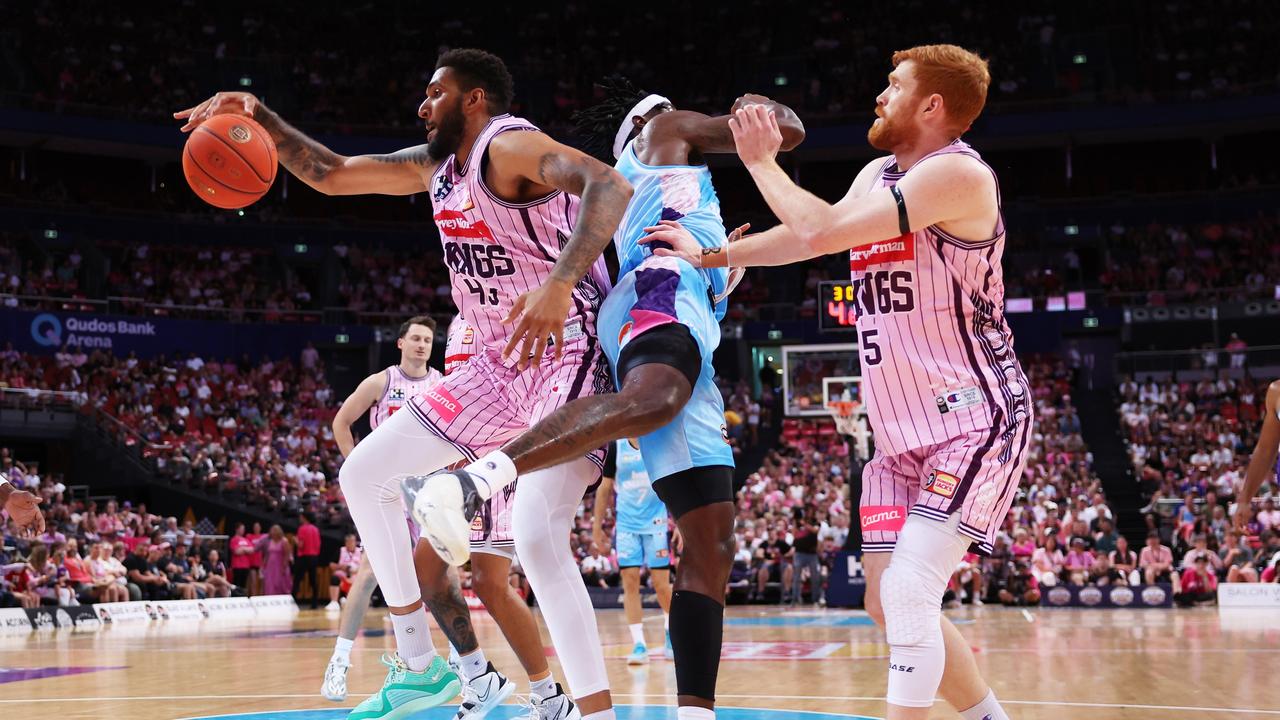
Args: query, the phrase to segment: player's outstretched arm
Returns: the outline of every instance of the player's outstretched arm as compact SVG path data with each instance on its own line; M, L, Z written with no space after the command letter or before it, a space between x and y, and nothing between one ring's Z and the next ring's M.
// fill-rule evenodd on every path
M1280 419L1277 415L1277 411L1280 406L1280 379L1271 383L1266 394L1264 417L1258 440L1247 469L1244 484L1236 499L1237 507L1233 523L1239 530L1244 531L1251 513L1251 503L1262 484L1276 468L1277 455L1280 450Z
M554 336L556 357L561 351L564 325L569 310L572 289L589 270L611 241L633 192L631 185L613 168L579 151L557 142L541 132L509 132L498 135L489 145L490 171L506 178L526 181L532 188L553 188L581 197L581 204L572 235L562 249L550 275L542 287L518 297L504 322L516 322L516 327L502 354L507 357L518 348L521 367L530 362L535 366L539 364L549 336Z
M350 454L356 444L351 429L352 425L379 400L386 388L387 378L385 373L380 372L369 376L360 383L355 390L343 403L332 422L334 438L344 459Z
M738 98L733 105L729 115L709 116L699 112L678 110L659 114L650 121L650 132L656 135L674 136L685 142L694 150L700 153L736 153L736 148L729 121L737 110L750 105L760 105L772 111L777 119L781 139L780 150L791 151L805 139L805 130L803 124L793 110L787 106L762 95L747 94Z
M252 94L239 92L220 92L197 106L174 113L174 118L188 120L181 130L189 133L213 115L229 113L251 117L269 133L277 147L280 163L295 176L319 192L330 195L380 194L391 195L407 195L424 191L435 166L428 156L425 144L386 154L347 156L340 155L291 126Z

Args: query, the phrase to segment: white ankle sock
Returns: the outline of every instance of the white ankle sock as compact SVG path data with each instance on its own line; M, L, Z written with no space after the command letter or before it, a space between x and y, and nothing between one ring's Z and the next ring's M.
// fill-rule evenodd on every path
M337 659L342 661L347 664L350 664L350 653L355 640L338 637L335 644L333 655L333 659Z
M517 478L517 472L513 462L508 456L499 450L494 450L464 468L469 473L477 477L482 481L477 483L476 488L481 497L487 500L503 488L515 482Z
M546 677L539 680L530 680L530 689L531 695L541 699L545 699L554 696L556 692L554 676L549 673Z
M989 690L988 694L976 705L968 709L961 711L961 715L964 720L1009 720L1009 716L1005 712L994 694L994 690Z
M482 649L478 648L471 653L459 656L458 663L464 678L469 681L485 673L488 664Z
M715 720L715 710L693 706L679 706L677 709L677 716L678 720Z
M436 654L432 642L425 608L420 607L413 612L406 615L391 615L398 654L412 672L420 672L428 666Z
M645 644L643 630L643 624L641 623L629 624L629 628L633 643L638 644Z

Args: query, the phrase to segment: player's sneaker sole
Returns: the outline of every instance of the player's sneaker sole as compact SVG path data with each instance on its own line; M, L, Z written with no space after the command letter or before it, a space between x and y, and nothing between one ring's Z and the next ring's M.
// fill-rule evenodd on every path
M401 481L402 495L420 529L421 535L430 543L442 560L454 566L461 566L469 560L471 526L464 513L464 492L458 477L449 471L426 476L410 476Z

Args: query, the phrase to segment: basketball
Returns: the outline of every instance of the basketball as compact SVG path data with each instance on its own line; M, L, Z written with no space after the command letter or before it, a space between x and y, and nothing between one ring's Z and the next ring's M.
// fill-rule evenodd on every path
M183 171L189 185L202 200L218 208L235 209L246 207L261 198L271 187L277 170L277 153L275 145L266 131L252 119L237 114L219 114L204 122L190 134L182 155Z

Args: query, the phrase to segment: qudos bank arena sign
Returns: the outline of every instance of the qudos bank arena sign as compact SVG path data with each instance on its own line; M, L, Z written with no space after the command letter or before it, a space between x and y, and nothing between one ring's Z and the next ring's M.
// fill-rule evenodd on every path
M366 346L373 342L374 331L371 326L273 322L242 323L213 320L154 317L141 317L0 309L0 345L9 340L18 351L50 355L65 347L91 353L98 350L120 355L135 353L143 359L178 352L194 353L206 358L239 357L246 352L254 358L295 356L309 341L319 347L347 345Z
M136 322L118 319L104 319L97 317L68 316L65 322L52 313L41 313L31 320L30 331L33 341L40 346L54 348L66 346L76 348L112 350L119 336L146 337L157 337L157 328L155 322L143 321Z

